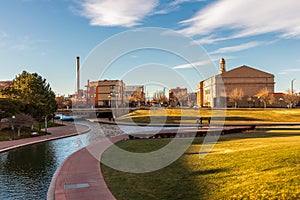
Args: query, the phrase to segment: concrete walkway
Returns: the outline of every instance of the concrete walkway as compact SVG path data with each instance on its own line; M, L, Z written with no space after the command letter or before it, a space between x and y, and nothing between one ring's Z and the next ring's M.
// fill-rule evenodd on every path
M48 132L52 134L41 136L28 138L16 140L8 141L1 141L0 144L0 152L8 151L9 150L27 145L43 142L71 136L84 133L89 131L90 130L88 126L76 124L78 125L76 125L68 123L64 126L54 127L48 128Z
M103 152L109 147L113 144L121 140L129 139L127 135L120 135L113 137L104 139L96 142L76 152L67 158L64 162L55 173L51 182L48 192L47 199L50 200L94 200L115 200L115 198L110 191L107 186L104 180L100 167L100 159Z

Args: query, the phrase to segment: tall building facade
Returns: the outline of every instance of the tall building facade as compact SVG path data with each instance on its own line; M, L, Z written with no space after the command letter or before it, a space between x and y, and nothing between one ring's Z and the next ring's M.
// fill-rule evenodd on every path
M125 85L123 81L121 80L101 80L99 81L89 82L88 89L88 98L91 103L93 107L119 107L124 105L125 89Z
M228 97L231 92L235 89L242 89L244 96L240 104L243 107L248 107L249 103L249 99L256 101L255 96L258 92L264 88L267 88L270 93L274 93L274 75L257 69L252 68L248 66L244 65L226 72L226 66L225 59L221 57L220 64L220 74L217 75L200 82L197 87L197 102L198 106L203 107L223 107L232 106L232 103Z

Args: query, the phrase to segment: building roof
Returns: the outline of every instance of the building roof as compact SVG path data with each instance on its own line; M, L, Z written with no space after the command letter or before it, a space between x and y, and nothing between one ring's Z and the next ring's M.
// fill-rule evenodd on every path
M257 69L255 69L251 67L244 65L239 67L223 73L220 75L223 77L274 77L274 75Z

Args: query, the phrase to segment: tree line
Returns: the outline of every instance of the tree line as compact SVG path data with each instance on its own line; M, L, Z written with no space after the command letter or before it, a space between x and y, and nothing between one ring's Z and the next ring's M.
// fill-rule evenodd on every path
M263 104L265 109L267 106L268 105L272 105L274 102L275 101L274 94L269 91L268 88L262 88L254 97L258 98ZM299 94L295 93L294 91L288 90L286 94L284 94L282 101L286 102L288 104L289 108L296 106L296 105L300 99L300 98ZM235 88L235 90L234 88L228 96L229 100L229 101L234 103L234 107L237 108L239 103L244 97L244 93L242 89L240 88Z

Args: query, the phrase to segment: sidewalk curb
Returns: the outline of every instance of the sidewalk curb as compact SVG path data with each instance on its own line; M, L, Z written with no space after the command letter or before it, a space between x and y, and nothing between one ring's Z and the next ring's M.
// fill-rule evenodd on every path
M35 137L36 140L32 141L30 141L14 145L4 148L0 149L0 153L4 152L17 148L29 145L40 143L48 141L56 140L58 139L70 137L77 135L83 134L89 132L90 130L90 128L89 127L85 125L80 125L82 126L86 126L87 128L88 129L79 132L64 134L66 135L55 136L51 137L51 135L47 135L38 137ZM21 142L27 139L27 140L30 138L24 138L26 139L15 140L13 141L17 141ZM48 128L48 132L51 132L51 128ZM41 138L43 137L50 137L48 138ZM73 125L72 123L71 125ZM1 145L1 141L0 143Z

